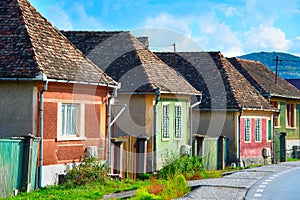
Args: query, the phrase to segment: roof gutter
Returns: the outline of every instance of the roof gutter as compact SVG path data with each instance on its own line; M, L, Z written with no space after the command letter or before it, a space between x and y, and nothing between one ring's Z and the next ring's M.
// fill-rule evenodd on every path
M46 75L43 73L41 74L40 74L37 76L33 78L10 78L0 77L0 81L46 81L47 79Z
M166 94L181 95L199 96L201 96L201 94L199 93L191 93L177 92L173 92L161 91L160 94ZM119 94L129 94L133 95L131 94L145 95L152 94L156 94L156 91L150 92L139 92L129 91L125 91L123 92L119 92Z
M114 85L110 84L101 84L96 82L92 82L78 81L61 80L52 79L48 79L49 82L64 83L79 84L89 85L100 86L108 87L112 88L119 89L119 84Z
M268 93L261 93L262 96L267 97L271 99L271 97L288 98L291 99L300 99L300 97L290 96L281 95L277 94L273 94L270 92Z

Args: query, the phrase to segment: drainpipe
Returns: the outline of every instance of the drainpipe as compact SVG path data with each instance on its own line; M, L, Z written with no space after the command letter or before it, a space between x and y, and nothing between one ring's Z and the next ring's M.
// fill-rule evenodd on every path
M154 146L154 150L153 154L154 158L153 170L156 171L157 167L157 163L156 150L156 134L157 134L156 130L156 126L157 112L157 106L158 102L160 99L160 88L158 88L160 87L156 88L155 94L156 96L154 108L154 126L153 124L154 132L154 143L153 141Z
M109 91L110 95L108 99L108 126L108 141L107 158L107 167L111 168L111 143L112 131L111 133L112 125L112 106L114 98L115 97L117 97L118 93L118 91L121 87L121 83L118 83L118 85L116 89ZM112 170L112 169L113 168L109 169Z
M111 95L108 99L108 148L107 152L108 154L107 162L109 169L111 166L111 125L110 127L111 121L111 105L112 107L111 103L112 105L111 99L112 101Z
M241 130L241 125L240 127L241 123L241 119L243 107L241 106L239 110L238 121L238 146L237 150L238 156L237 154L238 159L237 164L240 168L241 165L240 150L240 140L241 134L240 136Z
M39 179L38 186L40 188L42 188L42 177L43 156L43 114L44 102L43 104L44 98L44 92L47 91L48 87L48 83L47 79L43 81L43 88L40 92L40 97L39 112L40 136L40 147L39 166L39 176L38 181Z
M192 109L200 104L201 104L202 98L202 91L200 94L200 100L192 105L190 107L190 136L189 140L190 138L189 143L190 147L192 147L193 140L192 138L193 128L192 123L193 125L192 114ZM192 153L192 151L190 151L190 156Z

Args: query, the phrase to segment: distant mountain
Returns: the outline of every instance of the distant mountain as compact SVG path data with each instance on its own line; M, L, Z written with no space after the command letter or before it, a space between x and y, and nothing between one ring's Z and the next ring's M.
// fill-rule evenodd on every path
M241 58L251 60L258 61L270 68L275 74L276 68L276 63L275 60L277 55L279 60L278 65L278 75L285 79L300 79L300 57L291 54L276 52L260 52L258 53L252 53L244 55L238 57Z

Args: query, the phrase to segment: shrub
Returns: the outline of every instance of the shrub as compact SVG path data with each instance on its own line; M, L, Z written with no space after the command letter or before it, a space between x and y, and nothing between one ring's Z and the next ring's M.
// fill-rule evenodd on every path
M196 156L188 157L190 156L186 155L179 157L172 155L172 157L170 158L166 158L165 161L164 166L159 172L160 177L164 179L172 179L176 176L182 174L184 175L186 179L190 179L194 176L203 172L206 171L202 162L201 158Z
M145 188L141 188L143 189L138 189L136 195L133 197L129 199L134 200L155 200L162 199L158 197L153 194L149 194L148 190Z
M94 181L103 182L107 180L108 178L108 173L107 169L106 164L102 163L99 159L95 158L85 158L78 166L68 171L67 170L66 183L70 184L81 185L90 182Z

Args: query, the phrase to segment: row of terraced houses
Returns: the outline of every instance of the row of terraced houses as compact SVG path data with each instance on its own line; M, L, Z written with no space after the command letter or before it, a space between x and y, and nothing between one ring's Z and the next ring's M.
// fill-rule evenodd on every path
M292 156L293 146L299 146L300 124L300 91L279 76L274 83L275 74L261 63L237 58L226 58L219 52L153 52L149 50L147 37L137 38L127 31L59 31L25 0L4 0L0 6L0 138L8 138L25 136L29 134L34 138L39 138L39 149L37 154L38 178L40 187L57 183L60 175L64 173L66 167L71 167L80 161L81 156L87 153L91 156L95 156L107 163L111 168L111 174L123 177L128 173L134 178L137 174L159 170L163 165L164 159L172 154L177 155L188 154L210 159L216 163L210 168L222 168L233 163L237 165L259 164L284 161L286 156ZM0 148L0 156L5 154Z

